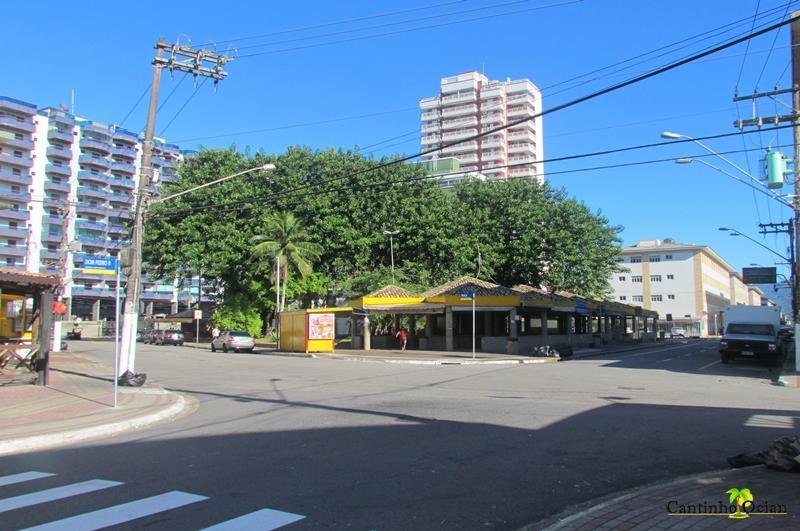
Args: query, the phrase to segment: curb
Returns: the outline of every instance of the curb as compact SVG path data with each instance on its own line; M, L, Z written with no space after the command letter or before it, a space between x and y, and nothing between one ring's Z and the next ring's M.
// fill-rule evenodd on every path
M518 531L531 531L535 530L548 531L556 531L560 529L571 529L570 524L598 510L633 498L641 492L658 487L665 488L674 486L689 482L717 476L727 472L750 470L756 468L763 468L763 464L736 469L728 468L711 471L675 478L670 480L647 483L641 486L631 488L587 501L567 508L555 515L526 525L518 529ZM597 526L601 526L604 522L597 522Z
M510 365L531 364L554 363L560 361L556 358L539 358L523 359L501 360L476 360L466 359L462 360L448 359L417 360L411 359L387 358L332 355L323 355L308 356L315 358L322 358L345 361L387 363L421 365Z
M177 416L183 412L189 405L186 399L181 394L161 389L161 393L150 392L149 394L173 394L178 398L174 403L162 410L128 419L116 421L111 423L48 434L17 438L0 442L0 456L50 448L74 443L96 438L115 435L149 426Z

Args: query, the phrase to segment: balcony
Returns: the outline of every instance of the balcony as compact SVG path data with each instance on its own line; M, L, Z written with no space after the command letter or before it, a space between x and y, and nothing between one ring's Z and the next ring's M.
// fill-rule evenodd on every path
M526 154L535 155L535 146L529 143L521 143L517 144L509 144L507 150L509 154Z
M442 116L441 112L437 111L431 111L425 112L421 114L421 120L423 121L438 120Z
M420 100L419 104L421 109L425 110L428 109L432 109L437 107L440 105L439 96L434 97L426 98Z
M77 193L79 200L85 197L92 198L96 198L102 200L106 200L110 199L112 195L110 191L107 191L99 188L95 188L84 186L78 186Z
M488 152L490 153L483 152L481 155L482 160L485 162L489 162L500 163L505 161L506 157L505 153L499 150L498 151Z
M35 115L37 111L36 105L17 99L4 96L0 96L0 109L31 116Z
M457 158L461 164L466 164L473 163L477 162L478 158L476 154L462 154L464 155L459 155ZM462 169L465 169L465 166L461 166Z
M521 167L517 168L509 168L508 174L515 177L537 177L537 172L535 167Z
M79 145L83 149L92 149L106 154L110 154L112 150L111 144L87 138L81 138Z
M113 202L123 204L127 207L129 205L133 203L133 195L128 193L122 193L112 192L108 199Z
M481 92L481 99L484 100L500 98L504 97L504 90L500 87L493 87L491 88L484 88Z
M121 157L129 159L134 159L137 157L137 153L134 148L126 147L114 146L111 151L112 155L116 157Z
M522 131L516 130L508 134L508 139L518 141L527 141L532 143L536 140L535 136L531 131L525 130Z
M119 141L130 144L134 144L134 145L138 143L138 135L130 131L120 128L115 128L113 131L112 136L114 140Z
M468 91L470 92L459 93L448 95L442 97L442 104L447 105L457 103L477 102L477 93L474 91Z
M95 173L87 170L83 170L78 172L78 179L82 182L96 182L106 184L111 184L112 180L110 177L105 174L101 173Z
M62 234L59 232L42 232L41 238L43 242L56 243L60 244L62 240Z
M514 127L508 130L509 135L517 133L521 131L528 131L535 134L534 124L532 120L528 120L515 125Z
M111 163L108 159L91 155L81 154L78 160L81 165L89 165L102 168L107 171L111 168Z
M101 238L84 235L77 235L76 240L80 242L83 249L88 249L90 248L100 250L105 250L105 238Z
M113 177L108 180L108 184L109 184L113 187L117 187L129 189L133 189L136 185L132 179L119 178Z
M0 182L3 182L16 184L20 184L28 186L32 184L32 178L29 173L25 172L20 172L20 174L16 175L10 170L0 170Z
M521 156L509 157L508 160L509 164L513 164L532 163L536 162L534 155L525 155Z
M132 220L133 216L130 210L124 209L126 210L113 210L108 216L114 219L128 220Z
M45 249L40 252L40 258L43 260L61 260L61 253L56 250L51 250Z
M47 138L50 140L59 140L68 143L72 143L74 139L73 133L71 131L54 128L50 128L48 131Z
M44 189L47 191L55 191L67 193L70 191L70 185L69 181L56 182L49 179L44 182Z
M482 140L481 145L482 149L499 148L503 147L505 143L503 140L491 137L486 137Z
M8 219L20 221L27 221L30 217L30 213L27 209L23 210L23 209L18 210L5 208L7 209L0 209L0 219Z
M136 168L134 164L119 162L115 161L111 163L111 170L115 172L127 173L132 175L136 173Z
M7 116L0 116L0 127L11 129L27 133L33 133L35 130L35 126L32 120L26 120L21 118L5 115Z
M530 94L522 93L524 94L520 94L510 95L507 100L509 105L514 104L526 104L532 107L535 105L535 101L534 97Z
M7 164L13 165L26 168L31 168L33 165L33 159L29 156L21 155L23 156L17 156L10 153L2 152L0 155L0 162Z
M48 163L45 168L47 175L56 175L64 177L70 177L72 173L70 166L66 165Z
M448 129L458 129L466 127L473 127L478 125L478 118L474 116L470 117L460 118L448 120L443 121L441 125L443 130Z
M24 241L27 236L27 231L25 227L12 227L5 223L0 223L0 237L7 238L18 238Z
M423 136L422 141L421 141L423 145L431 144L435 144L441 142L441 136L437 135L429 135L424 137Z
M75 124L75 120L73 116L62 111L50 110L45 114L49 119L52 122L66 126L72 128Z
M129 232L129 228L123 225L115 224L111 224L110 226L109 224L108 232L112 234L123 234L127 235Z
M141 294L141 300L152 300L171 301L173 297L173 293L162 292L147 290L143 290Z
M104 288L99 288L73 287L71 291L73 297L81 297L104 298L115 298L116 294L115 290Z
M456 140L468 138L477 134L477 129L463 129L465 130L452 131L442 134L442 141L446 143Z
M178 175L162 174L160 177L160 182L163 184L169 184L177 182L179 178L179 176Z
M473 151L477 149L477 142L472 141L470 142L464 142L451 146L446 147L440 150L441 152L446 154L455 153L461 153L466 152Z
M470 105L450 106L442 108L441 117L451 117L460 116L473 115L477 114L478 110L476 103Z
M92 273L88 273L84 272L80 269L79 269L73 273L73 278L80 281L94 280L95 281L104 281L114 276L115 275L108 275ZM93 289L98 289L96 288L90 288Z
M128 247L130 244L130 240L110 239L106 239L106 246L110 249L118 249L124 247Z
M535 112L532 107L522 106L524 107L509 107L507 111L507 116L510 118L517 118L530 117L534 116Z
M56 158L68 160L72 158L72 152L70 149L59 147L60 146L50 145L46 150L46 155L50 158Z
M94 133L98 136L105 138L110 142L111 138L111 133L108 125L102 123L89 120L84 120L77 123L82 129L83 133L89 132Z
M6 138L0 135L0 145L2 145L19 150L26 151L30 151L34 149L34 142L28 139Z
M79 202L75 210L79 213L89 214L97 216L106 217L110 215L110 209L98 205L94 205L87 203L83 202Z
M22 241L22 245L14 246L9 245L5 243L0 243L0 256L25 257L27 248Z
M431 123L427 124L423 124L421 128L422 133L423 132L436 132L440 131L440 125L437 123Z

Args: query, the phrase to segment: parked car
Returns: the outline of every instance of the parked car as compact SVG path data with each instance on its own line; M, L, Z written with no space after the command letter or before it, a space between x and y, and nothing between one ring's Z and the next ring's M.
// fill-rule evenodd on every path
M181 346L184 342L184 337L183 333L177 330L167 330L162 332L157 343L155 344L164 345L172 345Z
M677 337L681 338L685 338L686 334L686 332L685 328L681 327L673 327L670 333L672 338L676 338Z
M216 352L217 348L225 352L231 351L238 352L242 351L247 352L252 352L255 346L254 338L249 333L241 331L224 331L210 343L212 352Z

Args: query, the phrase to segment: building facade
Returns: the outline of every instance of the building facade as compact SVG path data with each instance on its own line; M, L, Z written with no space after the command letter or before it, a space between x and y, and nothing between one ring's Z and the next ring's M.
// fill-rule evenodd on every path
M734 304L758 305L770 304L759 287L745 285L741 275L708 246L681 244L669 239L661 240L641 240L632 246L623 248L621 266L625 271L611 275L610 284L613 291L612 300L641 307L658 312L660 322L666 327L682 327L690 334L705 337L718 334L722 330L724 310L727 305Z
M468 72L441 79L439 95L420 100L422 142L422 150L439 149L424 156L426 160L456 157L465 176L479 174L490 180L505 180L511 178L531 178L543 183L543 134L541 117L532 118L542 111L541 91L528 79L500 81L494 81L477 72ZM478 139L449 146L449 144L517 121L521 123Z
M35 272L57 273L66 280L59 292L71 315L91 320L114 319L115 278L81 272L82 255L119 256L120 249L128 245L142 156L142 135L111 125L75 116L61 109L39 108L34 104L0 95L0 249L0 266ZM143 308L151 313L170 313L177 309L181 294L174 284L145 278L142 296ZM151 191L157 194L160 183L175 182L182 154L178 146L156 140L153 157L154 176Z

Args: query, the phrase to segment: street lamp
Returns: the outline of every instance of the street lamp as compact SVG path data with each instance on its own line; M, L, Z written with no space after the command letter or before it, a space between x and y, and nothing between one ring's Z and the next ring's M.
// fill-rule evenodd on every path
M758 179L754 177L748 172L736 164L714 150L702 142L690 136L678 133L667 131L661 132L661 137L667 139L677 139L690 141L698 145L713 155L721 159L747 177L759 184L763 184Z
M139 311L139 303L141 291L141 280L142 257L141 249L144 233L144 225L138 221L144 217L146 205L142 200L147 198L140 197L137 203L137 211L131 245L131 254L130 272L126 287L125 302L119 370L124 376L128 373L134 373L136 346L136 333L138 325ZM255 171L269 171L275 169L274 164L265 164L214 180L156 200L152 202L160 203L203 188ZM147 195L143 184L138 193ZM123 378L118 373L116 377ZM126 380L122 383L129 385Z
M791 260L774 250L758 241L735 229L726 227L719 227L718 231L729 232L730 236L741 236L760 246L775 255L781 258L787 262L791 262Z
M390 248L391 264L392 282L395 283L394 267L393 244L393 236L398 234L399 232L398 230L392 231L384 230L383 233L384 235L388 235L390 239Z
M790 208L794 208L792 204L788 202L771 190L763 186L756 186L749 182L744 180L729 172L709 163L702 159L684 158L674 159L676 164L689 164L693 162L697 162L715 170L735 180L772 199Z

